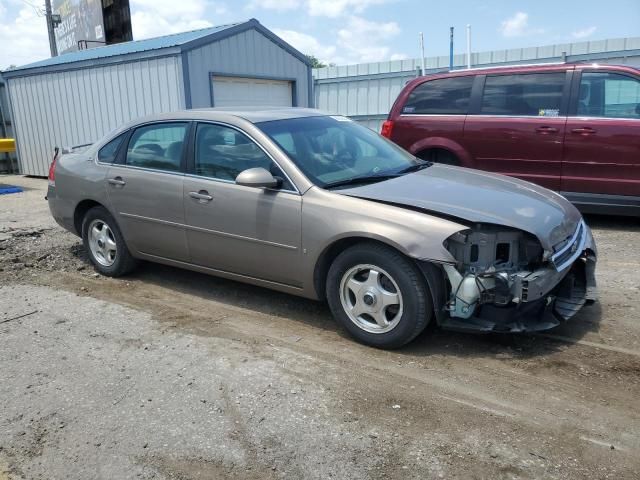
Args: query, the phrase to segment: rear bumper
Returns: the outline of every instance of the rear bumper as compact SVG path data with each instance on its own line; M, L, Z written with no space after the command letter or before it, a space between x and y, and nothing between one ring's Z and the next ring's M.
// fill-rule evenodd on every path
M76 230L74 223L72 214L64 215L64 210L69 211L69 208L65 209L62 201L58 196L56 192L56 187L49 185L45 199L47 200L50 212L55 220L60 226L74 234L81 235Z
M450 318L443 319L441 326L446 329L461 331L487 333L491 332L512 333L533 332L546 330L556 327L570 319L586 305L594 302L597 298L597 290L595 278L596 255L592 249L586 249L580 257L567 270L557 285L538 299L505 306L486 304L477 309L474 315L468 319Z

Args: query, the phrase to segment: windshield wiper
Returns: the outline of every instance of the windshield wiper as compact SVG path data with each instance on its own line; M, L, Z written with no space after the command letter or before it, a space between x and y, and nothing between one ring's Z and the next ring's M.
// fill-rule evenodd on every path
M403 174L415 172L429 167L433 165L433 163L428 161L421 161L421 162L410 166L397 173L402 174Z
M386 180L399 177L399 174L385 174L381 175L366 175L354 177L347 179L328 183L322 188L328 189L337 187L344 186L367 183L372 183Z

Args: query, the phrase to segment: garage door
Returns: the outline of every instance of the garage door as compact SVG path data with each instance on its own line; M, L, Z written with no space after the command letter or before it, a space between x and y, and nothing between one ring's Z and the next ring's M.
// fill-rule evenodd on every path
M288 81L238 77L212 76L213 88L213 101L215 107L238 106L292 106L292 82Z

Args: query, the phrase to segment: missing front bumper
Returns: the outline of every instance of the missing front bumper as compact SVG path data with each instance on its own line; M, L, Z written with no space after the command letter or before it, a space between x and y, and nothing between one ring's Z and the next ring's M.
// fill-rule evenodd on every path
M550 291L533 300L502 306L487 304L481 305L470 318L441 317L441 327L448 329L462 331L515 333L540 331L554 328L573 317L583 306L596 300L597 296L595 277L595 256L588 249L574 263L557 285ZM533 285L529 285L529 294L533 293Z

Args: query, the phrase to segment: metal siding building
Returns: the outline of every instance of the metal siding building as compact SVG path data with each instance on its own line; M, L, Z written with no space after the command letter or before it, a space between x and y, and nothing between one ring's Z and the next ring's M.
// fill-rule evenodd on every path
M14 138L12 121L9 106L6 86L1 74L0 77L0 138ZM15 153L0 153L0 172L12 172L17 165Z
M311 68L306 57L273 34L254 19L243 23L219 26L196 31L78 51L45 60L3 73L7 85L15 132L21 173L45 177L55 146L71 146L94 142L110 131L133 119L146 115L189 108L215 106L214 80L222 75L233 85L233 79L240 79L254 88L288 88L291 93L288 105L311 106Z
M346 115L368 127L379 131L381 123L385 120L397 96L408 81L420 75L421 59L402 60L320 68L313 71L314 79L315 103L316 107L334 114ZM471 53L472 67L483 67L514 64L540 63L565 61L570 62L591 62L640 66L640 37L635 37L534 47ZM425 58L425 70L427 74L449 70L449 56L444 56ZM466 56L463 54L454 55L454 68L466 68Z

